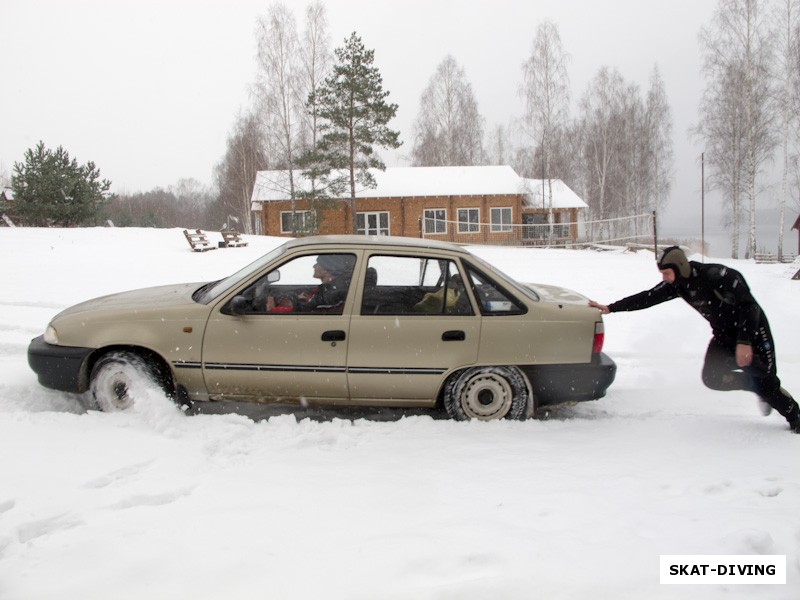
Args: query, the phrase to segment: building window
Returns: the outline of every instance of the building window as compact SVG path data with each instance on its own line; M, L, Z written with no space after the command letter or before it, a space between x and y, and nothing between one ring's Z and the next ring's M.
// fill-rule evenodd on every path
M458 209L458 233L474 233L480 231L480 209L476 208L465 208L461 209Z
M364 212L356 214L357 226L356 234L360 235L381 235L386 236L390 235L389 218L389 212Z
M424 233L429 234L441 234L446 233L446 209L424 209Z
M281 227L281 233L287 234L298 233L309 233L313 231L314 221L312 211L295 211L294 216L294 228L292 225L292 211L283 211L280 213Z
M509 206L508 208L491 208L491 232L506 232L512 230L512 210Z
M543 239L547 237L549 233L548 215L545 213L531 213L527 214L524 214L522 218L524 226L523 229L523 237L526 239Z

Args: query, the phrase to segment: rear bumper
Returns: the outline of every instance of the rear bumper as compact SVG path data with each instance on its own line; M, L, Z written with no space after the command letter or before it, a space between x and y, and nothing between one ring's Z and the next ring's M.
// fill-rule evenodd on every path
M45 343L42 335L30 341L28 352L28 362L31 368L37 375L39 383L44 386L52 389L69 392L79 393L86 390L86 384L83 366L92 349L88 348L57 346Z
M538 406L555 404L572 401L586 401L602 398L615 379L616 371L616 363L604 353L596 355L591 363L579 364L540 365L525 366L521 367L530 380Z

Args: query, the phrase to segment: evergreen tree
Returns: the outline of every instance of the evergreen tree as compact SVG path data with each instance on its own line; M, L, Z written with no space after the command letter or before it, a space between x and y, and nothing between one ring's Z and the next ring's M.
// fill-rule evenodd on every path
M15 211L24 223L35 226L70 226L96 224L109 197L110 180L100 179L100 172L92 161L80 166L60 145L55 151L47 149L41 141L36 147L26 151L23 163L15 163L12 184Z
M400 146L399 133L388 128L389 121L396 115L397 105L385 102L389 92L383 90L381 73L373 66L374 50L367 50L355 32L345 42L345 46L334 50L337 61L331 74L327 77L318 91L309 97L308 107L314 107L321 121L320 130L322 135L315 149L305 155L303 160L307 177L321 177L323 186L337 195L349 193L353 233L357 230L355 199L357 187L373 188L377 185L369 169L385 170L385 164L374 152L375 146L394 149Z

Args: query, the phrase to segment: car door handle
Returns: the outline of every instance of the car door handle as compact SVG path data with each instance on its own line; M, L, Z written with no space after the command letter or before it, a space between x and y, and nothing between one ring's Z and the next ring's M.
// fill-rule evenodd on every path
M451 330L445 331L442 335L442 341L463 341L466 339L466 335L464 331L460 330Z
M345 331L339 330L330 330L324 332L321 337L321 341L328 342L343 341L346 339L346 335Z

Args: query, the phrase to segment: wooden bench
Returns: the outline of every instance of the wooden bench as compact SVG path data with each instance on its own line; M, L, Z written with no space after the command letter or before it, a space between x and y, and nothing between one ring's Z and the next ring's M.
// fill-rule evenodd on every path
M240 233L234 230L224 230L220 232L223 238L223 247L243 247L249 244L246 242L242 241Z
M187 240L193 251L200 252L216 249L216 246L212 245L208 240L206 233L199 229L193 231L185 230L183 232Z
M769 253L756 253L754 257L757 264L773 264L778 262L777 255Z

